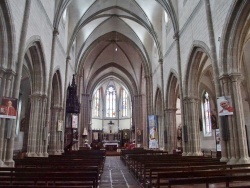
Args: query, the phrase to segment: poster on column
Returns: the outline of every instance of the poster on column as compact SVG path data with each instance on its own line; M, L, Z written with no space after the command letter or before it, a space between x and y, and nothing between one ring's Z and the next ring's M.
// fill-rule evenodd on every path
M17 99L13 98L5 97L3 97L1 102L0 109L0 118L3 118L16 119L17 115Z
M218 111L218 115L221 116L233 115L234 108L233 110L231 96L220 96L222 97L217 97L217 103Z
M77 129L78 127L78 116L76 115L72 115L72 128Z
M149 149L155 149L159 148L158 143L158 125L157 116L155 115L149 115L148 118L148 124L149 140Z
M221 151L221 146L220 137L220 133L219 129L217 129L215 130L216 144L216 151Z

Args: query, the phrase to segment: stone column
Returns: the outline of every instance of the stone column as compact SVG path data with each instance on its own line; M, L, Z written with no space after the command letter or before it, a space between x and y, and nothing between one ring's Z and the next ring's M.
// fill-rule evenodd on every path
M48 153L51 155L59 155L58 150L61 150L58 147L58 140L59 142L58 136L59 138L58 134L59 134L57 130L57 125L61 109L59 106L54 106L52 107L51 108L51 120L50 133L49 148Z
M159 59L158 61L160 65L161 75L161 85L162 91L161 89L162 97L161 95L162 99L162 103L161 116L161 125L159 131L159 147L161 148L165 148L164 136L165 124L166 124L165 119L164 113L165 105L164 83L164 76L163 63L163 59Z
M235 122L234 116L225 116L221 117L221 121L222 123L220 126L220 130L222 137L221 147L222 149L222 156L221 162L222 160L226 162L228 161L228 164L235 164L238 160L239 158L238 153L236 150L238 149L236 138L236 134L237 128ZM225 76L221 77L221 81L223 89L223 95L225 96L229 96L233 97L231 92L232 90L231 80L230 79L228 75L223 75Z
M148 119L148 115L152 115L153 111L153 100L152 98L153 94L152 96L153 91L151 90L153 90L152 83L152 75L147 75L146 77L145 75L146 83L146 93L147 109L147 117ZM143 143L145 143L144 148L148 148L149 141L148 140L148 121L147 121L143 134Z
M92 135L91 135L92 133L90 125L90 120L91 106L89 106L89 94L82 94L82 100L81 107L82 113L81 111L82 121L82 125L83 125L82 129L86 128L88 131L88 136L87 138L90 142L92 139ZM80 134L82 134L81 132Z
M1 147L0 150L1 155L0 158L0 166L4 164L3 163L4 161L5 165L12 167L14 166L13 155L14 140L15 134L15 122L17 121L10 119L0 119L1 125L0 123L1 129L0 128L1 134L1 139L2 141L0 147ZM13 80L15 73L10 70L7 70L2 74L4 78L3 79L3 87L4 89L2 94L5 96L10 96L12 95L10 91L12 91L12 86Z
M186 144L185 142L187 155L192 156L198 156L202 155L201 149L200 146L200 140L199 121L199 99L195 98L188 97L184 99L184 114L183 112L184 118L184 125L187 126L187 132L188 140ZM184 129L183 127L183 131L184 133Z
M184 116L185 108L183 103L184 103L183 89L182 82L183 82L182 77L181 55L181 52L179 38L179 33L175 33L174 37L176 44L177 58L178 74L179 87L180 101L180 106L182 114L181 117L181 121L184 129L184 126L186 126ZM183 151L182 155L185 156L187 155L187 148L185 147L189 146L187 144L183 142L182 146ZM188 109L185 110L188 112ZM183 129L182 129L183 131L185 130Z
M55 52L56 40L58 36L59 33L57 29L54 29L53 34L52 42L51 53L51 57L49 73L48 84L47 97L48 95L47 103L47 107L46 112L47 110L46 117L46 121L44 129L45 129L49 130L50 126L51 109L50 111L51 105L52 83L54 66L55 56ZM48 140L45 140L46 145L48 142Z
M242 101L241 89L240 86L242 78L241 79L241 74L233 74L231 75L230 76L231 80L232 88L234 99L234 104L235 108L234 112L234 116L236 120L236 124L234 124L235 130L234 128L235 133L234 133L236 140L237 145L235 146L236 152L237 153L236 156L240 159L236 162L241 164L246 163L250 163L249 155L248 153L247 140L245 126L244 111Z
M43 127L42 121L44 121L43 116L41 116L45 110L45 97L44 95L34 94L30 96L31 106L30 112L29 130L28 139L27 154L25 154L29 157L41 157L45 154L42 152L43 142L43 137L44 139L43 130L44 130Z
M167 128L166 126L167 133L168 134L164 136L167 136L167 148L166 148L169 153L173 153L173 150L176 149L177 143L176 126L176 113L177 109L175 108L167 108L169 109L165 109L166 118L166 122Z

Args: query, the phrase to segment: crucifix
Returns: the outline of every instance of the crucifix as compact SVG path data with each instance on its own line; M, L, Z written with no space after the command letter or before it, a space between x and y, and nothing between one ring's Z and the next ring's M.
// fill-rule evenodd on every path
M110 120L109 124L108 122L110 133L112 133L112 125L114 125L114 123Z

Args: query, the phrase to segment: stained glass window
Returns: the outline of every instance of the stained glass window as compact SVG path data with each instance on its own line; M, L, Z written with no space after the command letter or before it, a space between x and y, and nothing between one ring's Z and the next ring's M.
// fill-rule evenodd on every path
M95 117L99 117L100 115L100 90L98 89L95 94L94 97L94 102L93 100L94 104L94 115Z
M122 101L121 107L122 113L122 117L124 117L128 116L128 96L126 91L122 88L121 91L121 103Z
M109 86L106 91L106 117L116 117L116 91L114 87L113 86Z
M204 94L202 106L202 110L203 126L203 130L204 136L212 136L212 129L211 116L211 112L209 99L209 95L207 92Z

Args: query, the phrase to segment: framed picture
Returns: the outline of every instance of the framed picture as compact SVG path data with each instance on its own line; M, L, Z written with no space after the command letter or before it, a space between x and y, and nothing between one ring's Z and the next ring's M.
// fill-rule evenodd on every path
M218 97L217 99L218 115L221 116L233 115L234 108L233 110L231 96L220 96L222 97Z
M76 115L72 115L72 128L78 129L76 128L78 128L78 116Z
M0 118L3 118L16 119L17 115L17 99L13 98L3 97L1 102L0 109Z

